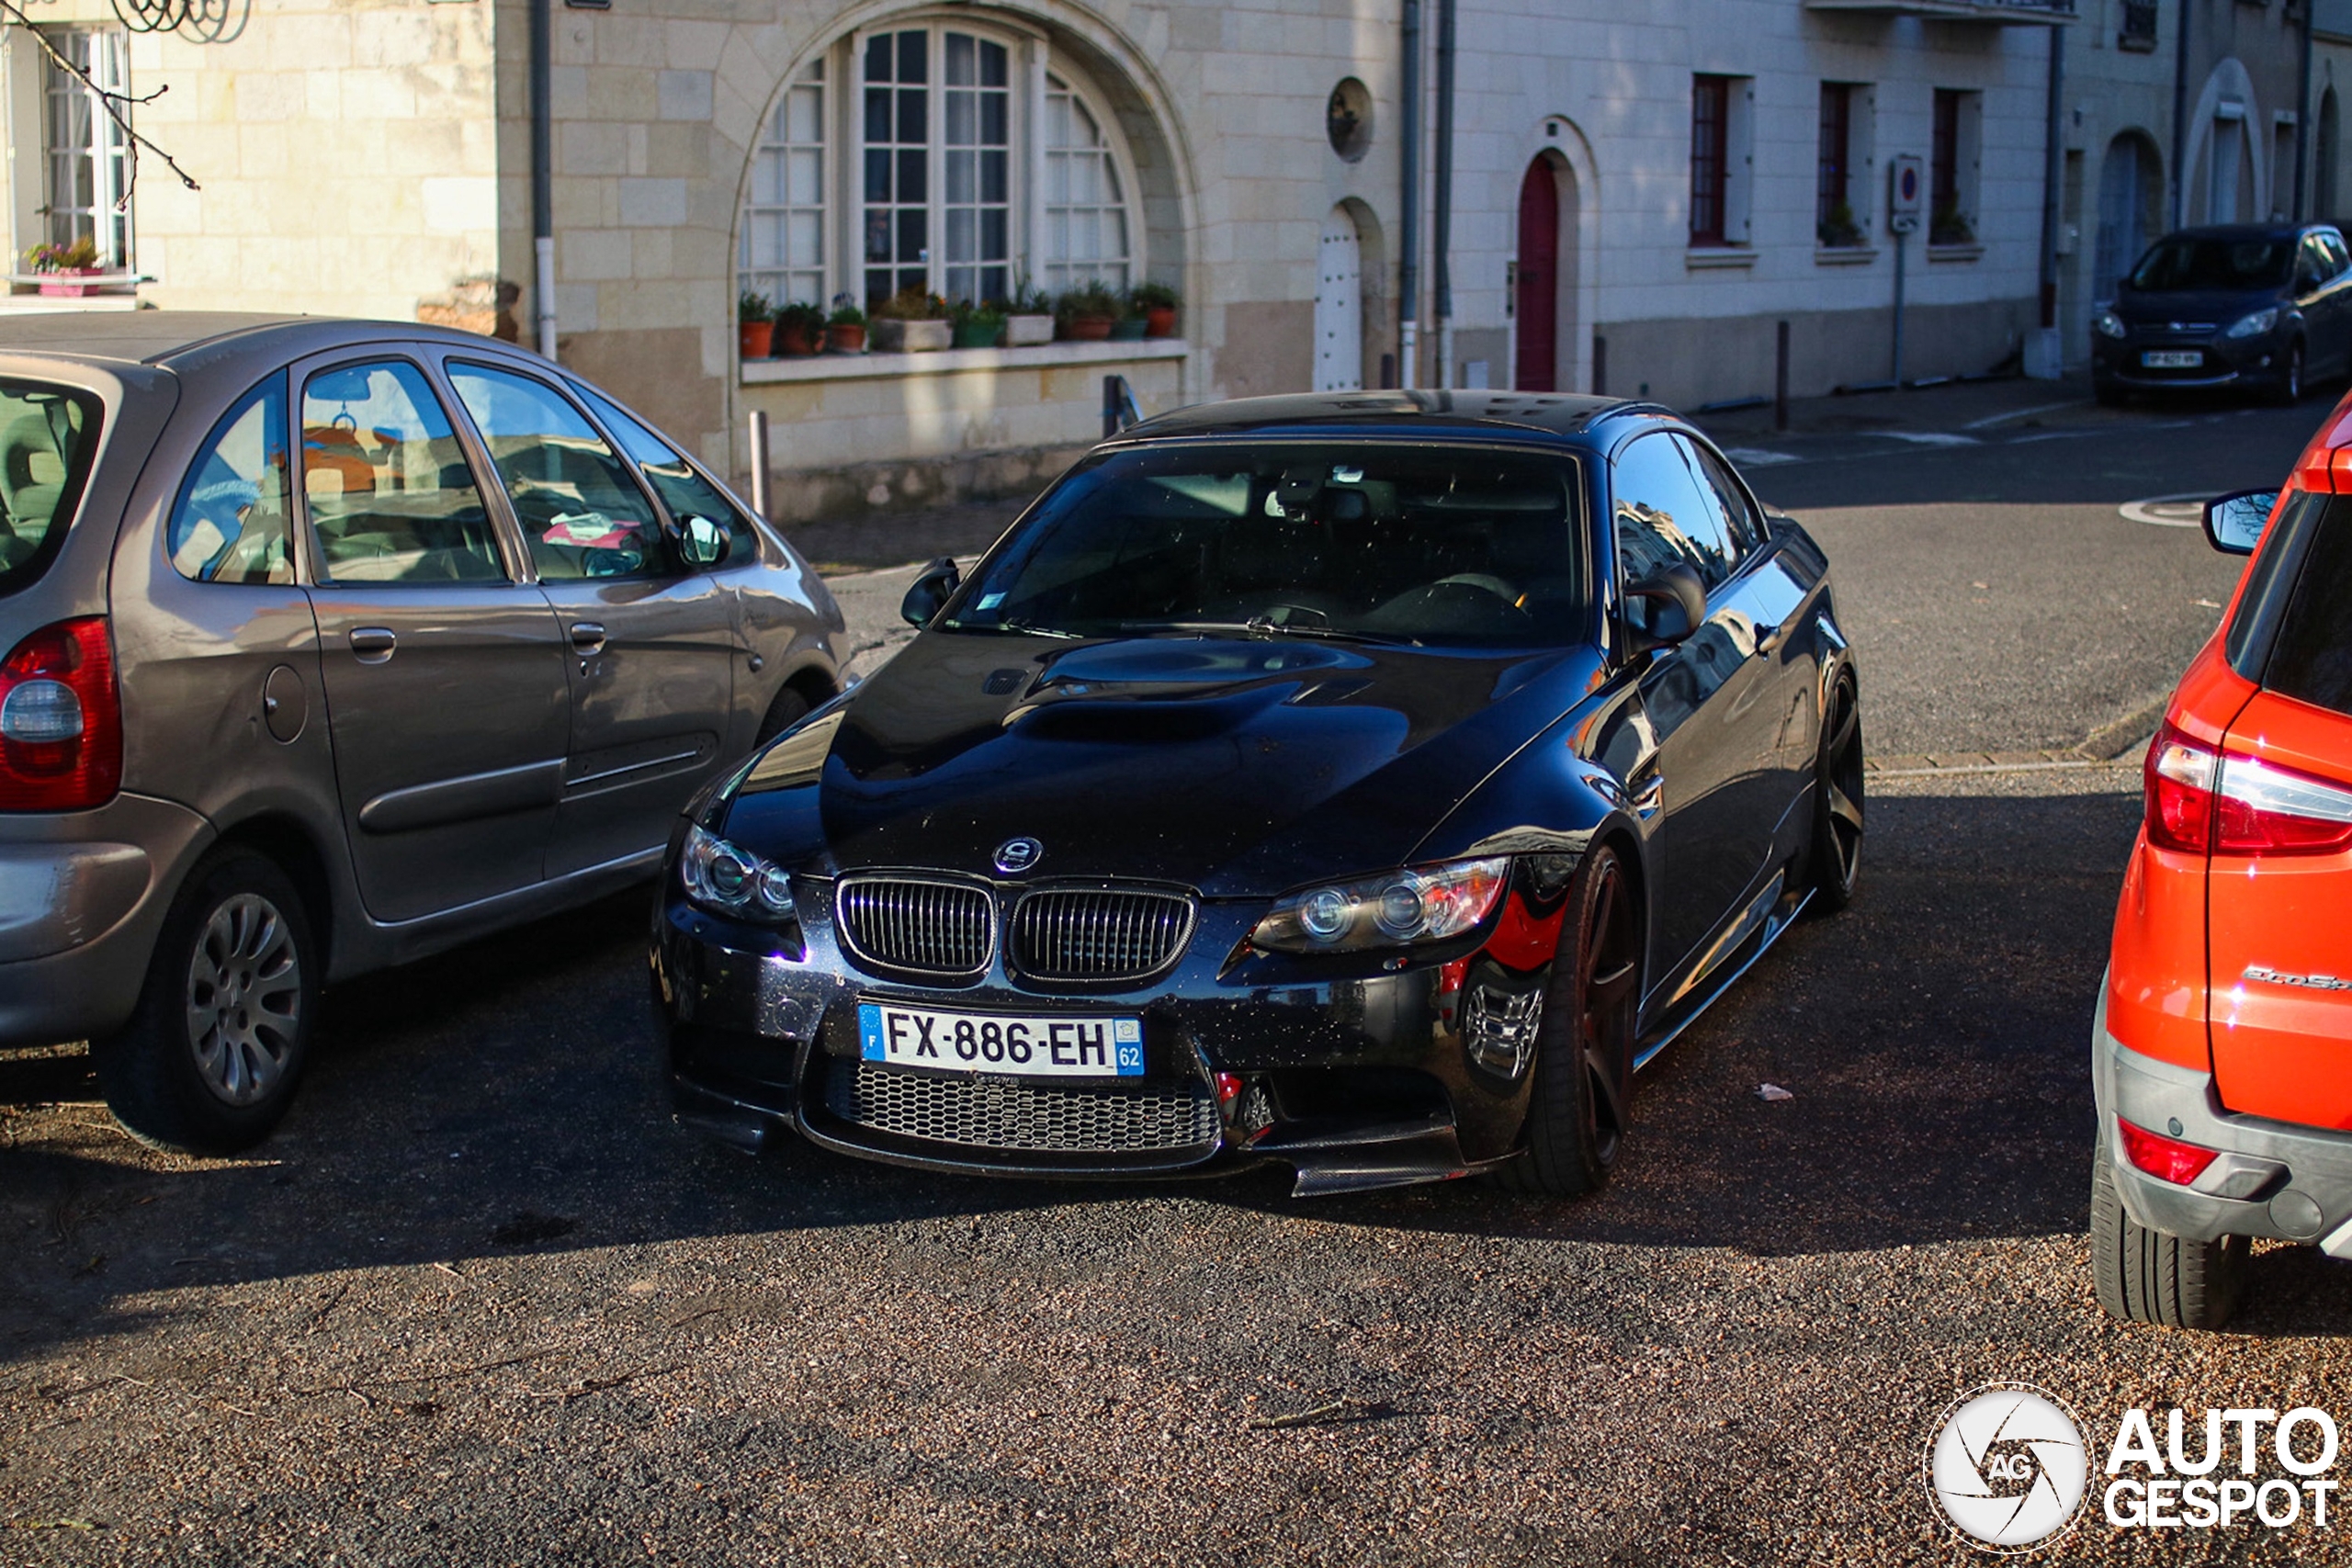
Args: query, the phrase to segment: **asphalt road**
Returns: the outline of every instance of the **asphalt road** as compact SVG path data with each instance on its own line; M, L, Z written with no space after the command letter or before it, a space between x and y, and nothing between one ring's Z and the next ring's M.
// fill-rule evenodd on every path
M1803 924L1643 1078L1636 1132L1611 1190L1581 1203L1510 1199L1478 1183L1295 1203L1274 1174L1165 1187L955 1182L794 1150L754 1162L669 1125L644 997L641 899L623 898L334 995L315 1072L285 1130L248 1161L197 1163L148 1154L110 1129L77 1050L0 1055L0 1562L1544 1564L1976 1562L1938 1522L1919 1476L1922 1444L1955 1393L2002 1378L2049 1387L2108 1432L2125 1405L2320 1405L2352 1415L2352 1275L2295 1248L2262 1251L2237 1334L2199 1337L2123 1327L2098 1314L2086 1281L2087 1021L2137 803L2136 756L2109 766L1879 780L1873 788L1864 891L1846 916ZM2122 521L2120 502L2275 477L2320 412L2061 417L1939 446L1838 431L1758 444L1786 457L1753 474L1831 547L1863 660L1873 744L1902 752L2071 744L2162 689L2210 627L2233 576L2192 534ZM2071 1562L2344 1561L2331 1531L2125 1532L2091 1518L2043 1557ZM843 592L878 659L903 574L883 573Z

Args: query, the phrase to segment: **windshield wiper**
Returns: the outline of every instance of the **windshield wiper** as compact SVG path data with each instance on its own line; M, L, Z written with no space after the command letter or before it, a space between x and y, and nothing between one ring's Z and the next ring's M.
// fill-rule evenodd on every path
M947 630L989 632L1043 637L1070 640L1083 640L1088 634L1037 625L1015 618L1007 618L993 623L955 622Z

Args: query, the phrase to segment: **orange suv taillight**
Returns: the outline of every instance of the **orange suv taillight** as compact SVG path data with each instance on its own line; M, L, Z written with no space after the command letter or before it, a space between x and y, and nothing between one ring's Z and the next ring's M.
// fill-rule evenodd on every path
M121 714L106 619L94 617L57 622L26 636L0 662L0 811L62 811L92 808L112 799L119 788L123 750Z
M2145 764L2145 828L2150 843L2173 851L2256 855L2329 852L2352 846L2352 790L2243 754L2207 746L2166 722L2149 750Z

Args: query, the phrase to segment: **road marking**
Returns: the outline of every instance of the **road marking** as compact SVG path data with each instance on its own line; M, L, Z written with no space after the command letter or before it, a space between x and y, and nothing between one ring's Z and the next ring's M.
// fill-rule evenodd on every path
M2200 492L2148 498L2126 502L2119 508L2120 515L2127 521L2164 527L2199 528L2202 526L2204 502L2211 498Z
M2086 406L2085 400L2070 400L1992 414L1965 423L1960 428L1970 431L1988 429L2007 422Z
M1973 446L1981 444L1977 437L1951 433L1881 430L1865 434L1926 446L1945 447Z
M1725 447L1724 455L1743 467L1756 468L1803 462L1808 460L1796 455L1767 449L1746 447Z

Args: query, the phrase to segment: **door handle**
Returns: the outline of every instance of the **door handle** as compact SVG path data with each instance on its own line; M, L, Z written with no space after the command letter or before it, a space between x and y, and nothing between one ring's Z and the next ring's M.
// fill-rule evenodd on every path
M572 624L570 629L571 641L575 650L584 654L594 654L604 647L606 637L605 628L600 624L583 621Z
M381 663L389 660L396 649L397 637L391 629L379 626L364 626L351 629L347 634L348 644L359 661L367 663Z

